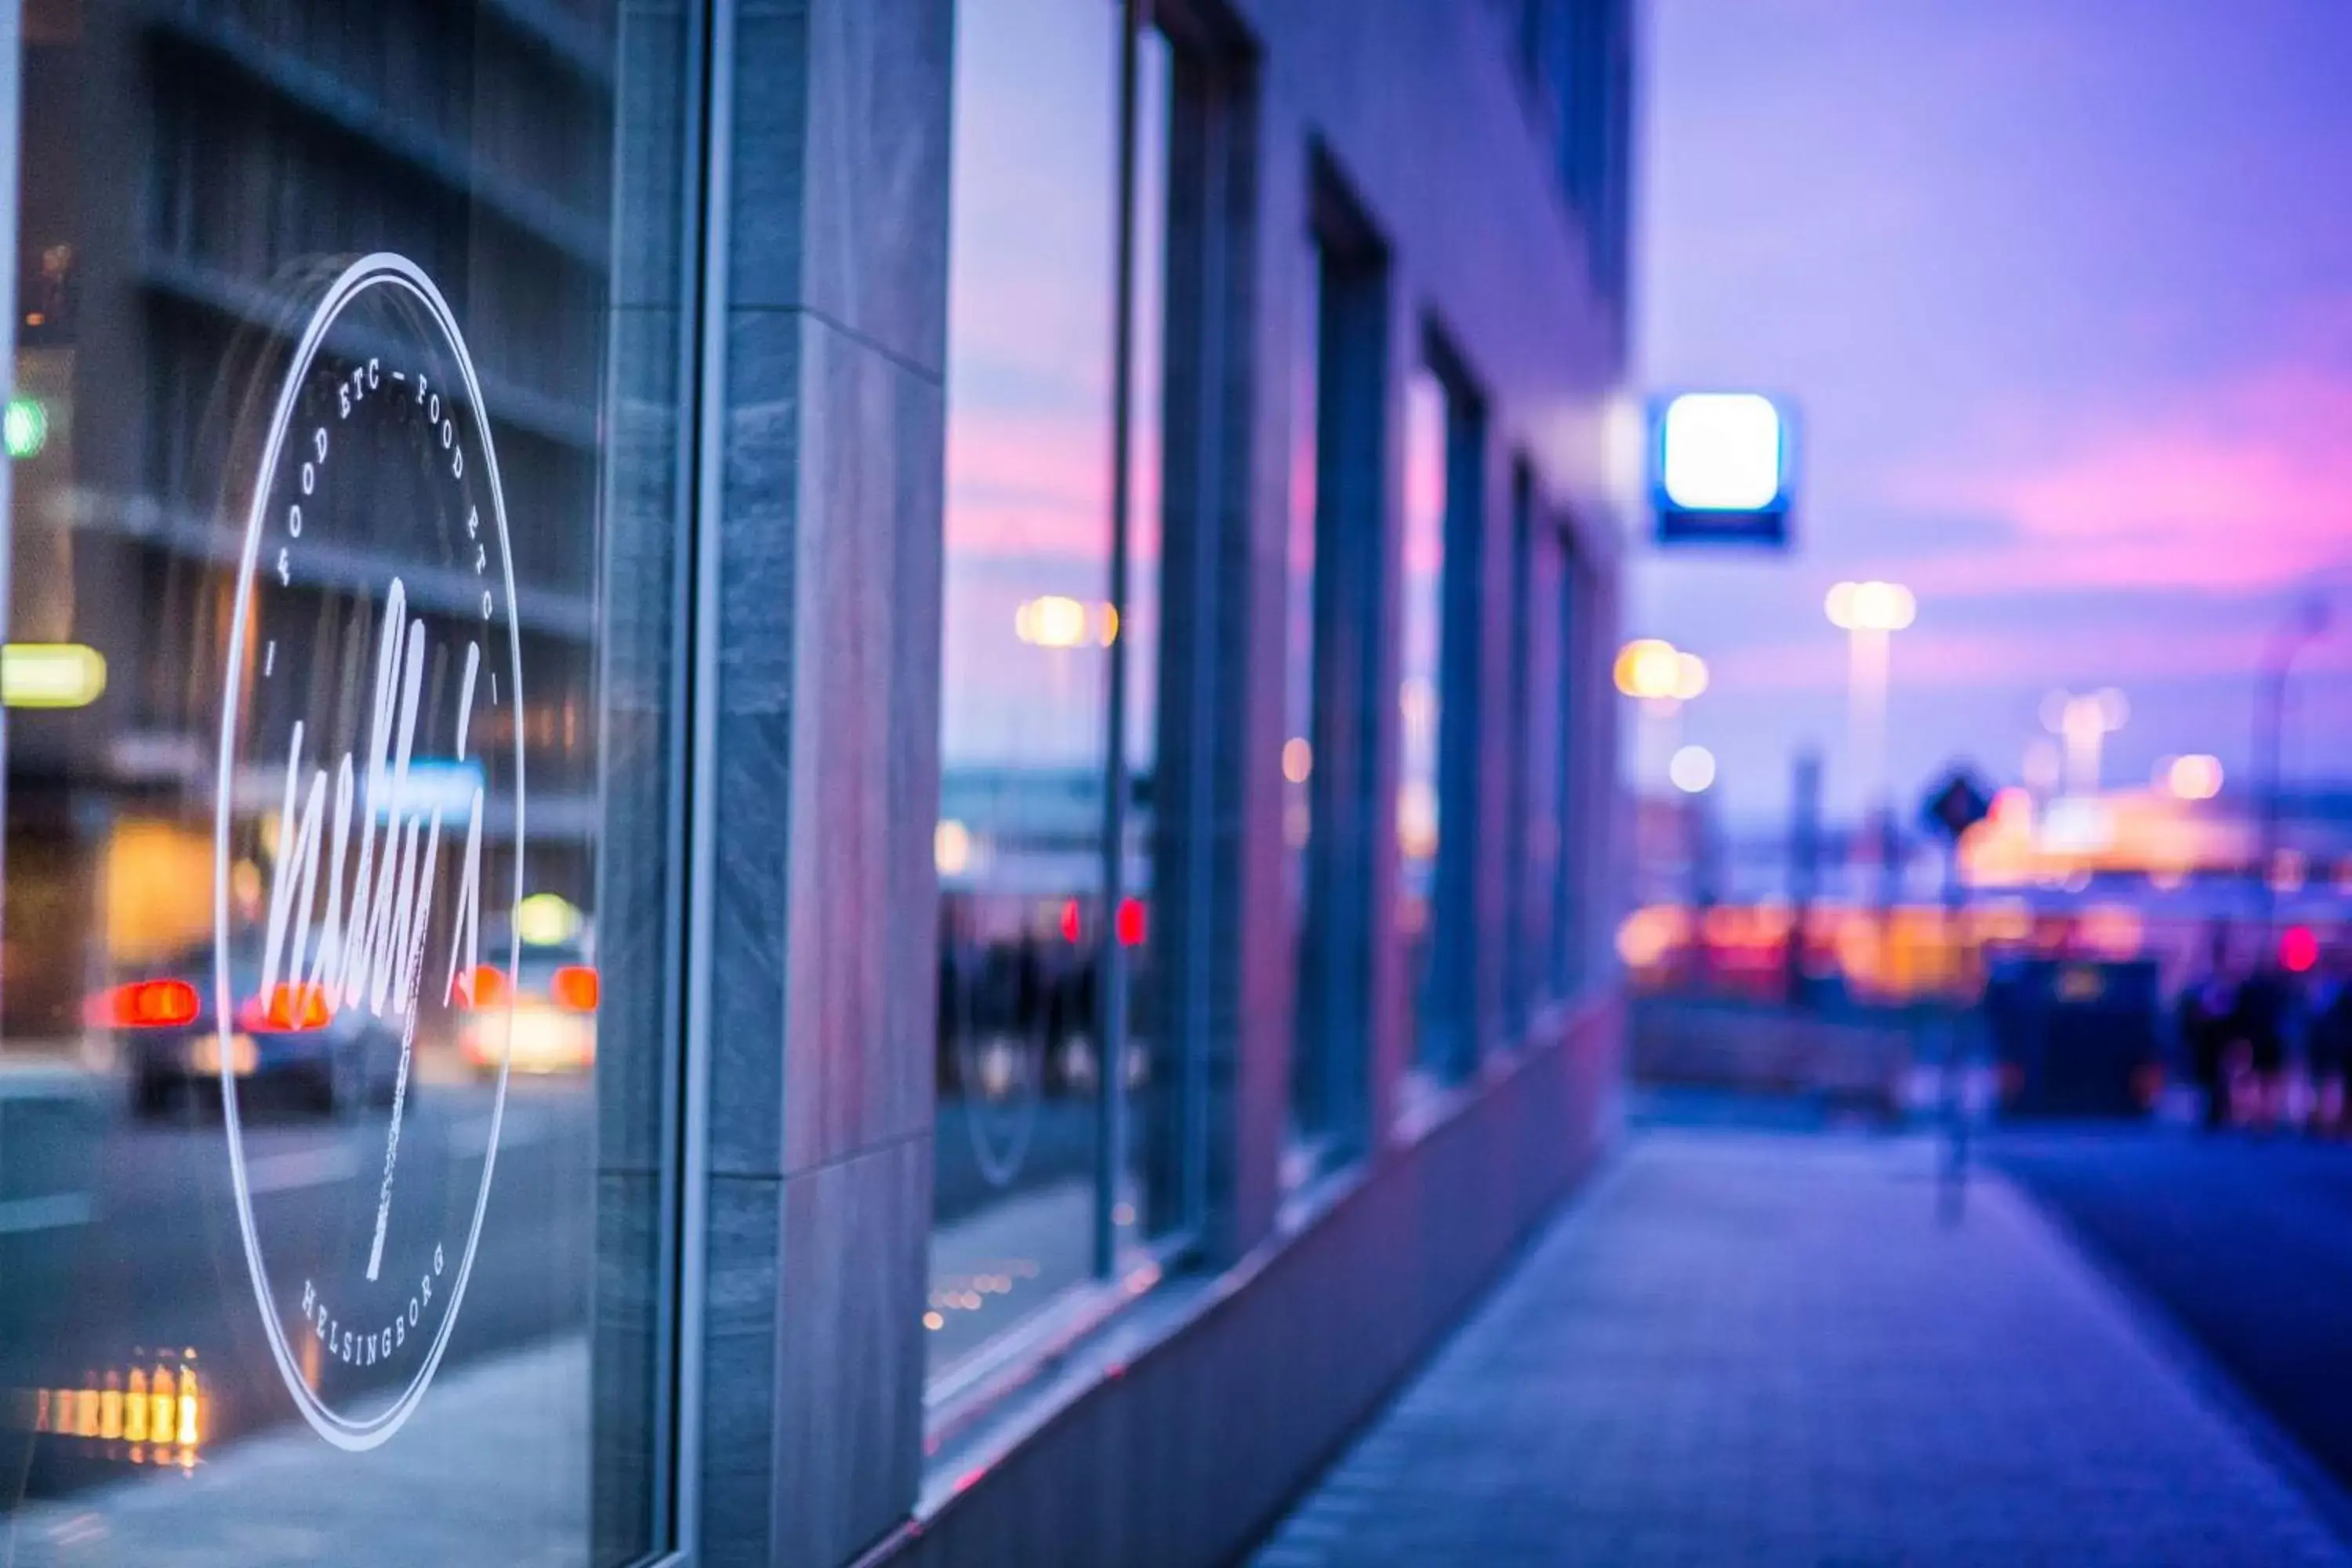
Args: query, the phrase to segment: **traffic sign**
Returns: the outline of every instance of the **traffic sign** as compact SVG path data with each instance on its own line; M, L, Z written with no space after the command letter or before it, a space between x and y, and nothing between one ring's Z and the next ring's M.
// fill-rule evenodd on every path
M1957 764L1928 792L1922 806L1922 821L1955 842L1970 827L1990 815L1992 801L1990 790L1966 764Z

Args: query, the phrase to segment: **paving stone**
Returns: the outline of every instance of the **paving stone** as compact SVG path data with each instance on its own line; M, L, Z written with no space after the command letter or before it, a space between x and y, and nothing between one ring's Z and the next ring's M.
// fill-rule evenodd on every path
M2168 1354L2113 1289L1996 1173L1977 1176L1959 1224L1938 1219L1933 1147L1916 1140L1675 1130L1646 1132L1549 1232L1266 1545L1256 1562L1275 1565L1607 1563L1932 1568L1940 1565L2352 1564L2319 1511Z

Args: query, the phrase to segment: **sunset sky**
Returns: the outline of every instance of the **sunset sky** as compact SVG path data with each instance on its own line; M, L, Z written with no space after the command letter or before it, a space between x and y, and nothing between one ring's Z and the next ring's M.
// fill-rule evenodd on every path
M2288 746L2289 776L2352 778L2352 216L2343 174L2352 157L2352 5L2318 0L1651 0L1643 124L1637 343L1648 387L1751 386L1792 398L1803 423L1797 547L1786 557L1637 551L1627 630L1666 637L1710 659L1715 688L1684 715L1684 737L1717 751L1729 811L1750 819L1782 808L1792 747L1811 738L1828 752L1832 803L1847 798L1843 639L1822 613L1822 592L1840 577L1892 577L1917 591L1919 621L1895 639L1891 751L1902 804L1947 760L1966 756L1998 781L2016 779L2046 691L2116 685L2131 699L2131 721L2108 745L2106 778L2143 782L2161 754L2210 750L2245 784L2253 667L2295 600L2324 590L2337 605L2337 628L2305 658Z

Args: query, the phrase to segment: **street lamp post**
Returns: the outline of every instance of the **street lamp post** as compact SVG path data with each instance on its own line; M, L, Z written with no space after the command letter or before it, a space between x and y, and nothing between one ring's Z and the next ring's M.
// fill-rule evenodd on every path
M2129 703L2121 691L2110 687L2084 696L2053 690L2042 701L2042 717L2045 727L2063 741L2065 759L2064 793L2080 796L2095 793L2099 787L2105 736L2120 731L2129 720Z
M1625 644L1615 659L1614 678L1619 692L1636 700L1639 728L1634 749L1636 774L1644 772L1643 763L1654 756L1671 758L1679 746L1679 715L1684 705L1706 692L1710 678L1705 660L1660 638L1637 638Z
M2300 603L2273 637L2263 661L2255 717L2254 754L2263 772L2259 857L2256 868L2261 937L2266 946L2273 938L2275 916L2283 791L2283 733L2289 678L2296 657L2326 630L2330 616L2325 600L2315 596Z
M1887 735L1892 633L1912 626L1916 609L1914 594L1905 585L1872 580L1837 583L1827 593L1824 608L1830 622L1849 634L1849 744L1860 779L1856 805L1877 871L1877 922L1879 951L1884 952L1899 889L1902 854L1892 801Z
M1858 769L1863 771L1859 798L1864 809L1882 802L1887 792L1886 721L1891 657L1891 633L1911 626L1916 617L1916 598L1908 588L1890 582L1839 582L1829 590L1824 605L1830 623L1849 633L1849 742Z

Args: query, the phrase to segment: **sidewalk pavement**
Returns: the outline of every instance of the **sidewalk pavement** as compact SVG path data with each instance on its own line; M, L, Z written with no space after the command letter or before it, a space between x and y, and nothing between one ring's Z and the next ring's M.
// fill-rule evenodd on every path
M341 1453L297 1420L225 1446L187 1474L154 1468L68 1499L34 1502L0 1516L0 1568L293 1568L329 1564L332 1568L564 1568L585 1560L591 1518L586 1449L590 1407L589 1357L583 1336L573 1333L444 1369L413 1420L392 1440L365 1457Z
M2200 1390L2208 1385L2007 1182L1979 1171L1957 1226L1938 1222L1933 1145L1923 1140L1664 1130L1644 1133L1537 1242L1517 1268L1259 1551L1258 1566L1565 1563L2059 1566L2352 1563L2352 1554L2248 1430Z

